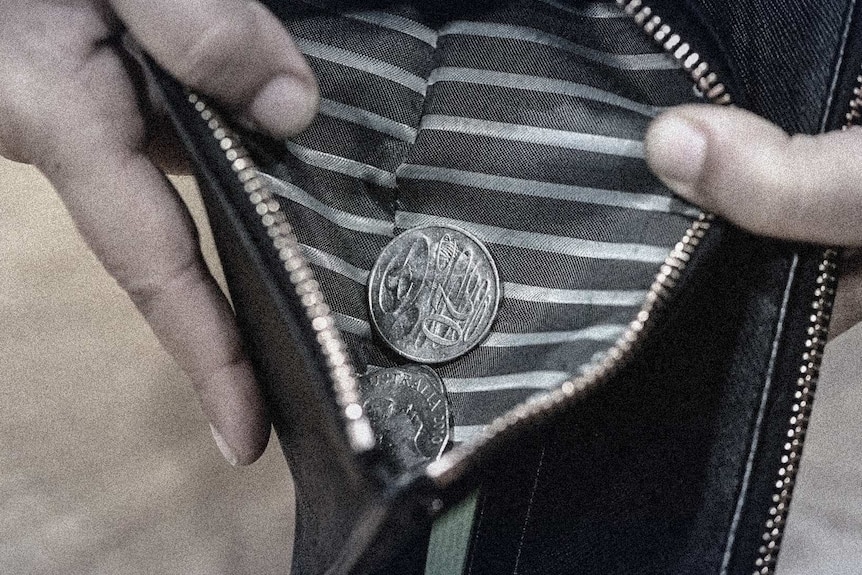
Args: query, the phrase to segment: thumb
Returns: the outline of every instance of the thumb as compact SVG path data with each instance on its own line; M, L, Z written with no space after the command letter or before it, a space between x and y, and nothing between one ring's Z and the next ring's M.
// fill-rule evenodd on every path
M223 103L237 108L263 129L277 136L290 135L303 129L313 118L317 109L318 95L316 82L311 70L278 19L255 0L109 0L112 7L134 37L160 64L186 85L216 98Z
M833 245L862 245L862 129L853 129L814 136L802 135L789 136L775 125L756 115L740 109L703 105L689 105L668 111L653 122L646 136L646 156L651 169L676 193L709 211L716 213L755 233L785 239Z

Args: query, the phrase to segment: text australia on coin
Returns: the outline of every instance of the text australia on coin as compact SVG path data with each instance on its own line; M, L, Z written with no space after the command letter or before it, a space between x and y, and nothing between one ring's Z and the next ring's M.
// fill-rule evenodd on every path
M360 378L360 389L364 399L363 406L374 429L378 445L405 469L411 468L439 458L448 442L450 434L450 411L443 382L431 368L419 364L374 370Z
M410 229L400 234L383 249L371 272L369 283L369 304L371 318L379 334L390 347L406 358L423 363L440 363L459 357L480 343L488 333L497 314L501 293L498 271L489 252L477 239L462 230L439 226L427 226Z

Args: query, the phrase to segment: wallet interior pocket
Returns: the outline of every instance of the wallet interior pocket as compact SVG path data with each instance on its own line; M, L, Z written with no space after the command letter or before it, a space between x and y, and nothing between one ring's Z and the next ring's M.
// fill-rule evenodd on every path
M450 226L470 232L487 246L499 270L503 297L492 330L474 350L436 367L452 403L456 443L480 435L487 425L515 407L601 363L644 306L659 271L700 212L676 198L646 169L642 140L648 122L665 107L696 100L691 83L673 58L650 44L627 18L592 19L590 28L560 19L559 9L539 2L520 3L447 15L443 21L408 6L372 11L338 12L301 3L280 3L278 10L321 81L321 115L307 131L285 142L267 142L250 149L287 214L345 341L357 371L405 363L374 332L368 309L368 274L386 243L404 231L422 225Z

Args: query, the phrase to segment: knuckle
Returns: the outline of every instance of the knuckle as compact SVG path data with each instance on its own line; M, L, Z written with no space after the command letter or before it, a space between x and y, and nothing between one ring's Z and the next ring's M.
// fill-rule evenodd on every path
M211 365L207 364L199 366L197 370L191 370L189 374L195 389L199 390L210 387L217 382L235 380L238 372L247 368L247 361L241 347L238 343L230 349L216 362Z
M188 259L180 262L177 266L161 272L148 272L141 276L133 273L116 273L114 276L121 288L125 291L142 314L149 319L158 308L168 299L181 290L188 291L188 286L198 280L200 276L199 266L195 259Z

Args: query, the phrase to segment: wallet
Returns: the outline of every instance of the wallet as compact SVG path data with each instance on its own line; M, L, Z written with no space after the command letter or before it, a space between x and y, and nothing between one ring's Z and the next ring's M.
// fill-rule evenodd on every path
M856 39L851 2L807 2L804 10L778 3L768 15L740 3L531 0L459 2L339 2L267 0L309 61L320 83L320 113L308 130L288 140L275 140L246 126L209 98L186 88L149 63L198 178L238 322L296 486L295 574L421 573L432 521L469 496L476 502L458 571L469 573L616 574L773 573L802 451L837 278L837 253L831 249L756 238L675 197L646 167L642 138L651 119L668 107L691 102L746 106L792 131L818 132L855 122L852 89L859 64L846 45ZM785 37L772 32L804 22L808 33Z

